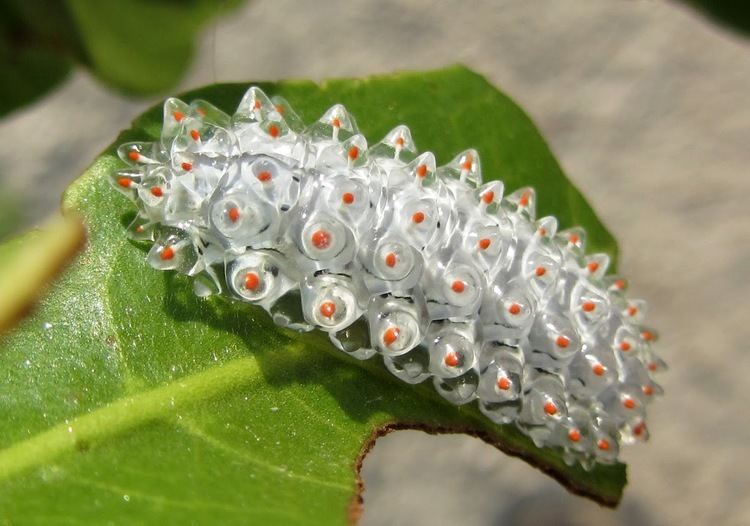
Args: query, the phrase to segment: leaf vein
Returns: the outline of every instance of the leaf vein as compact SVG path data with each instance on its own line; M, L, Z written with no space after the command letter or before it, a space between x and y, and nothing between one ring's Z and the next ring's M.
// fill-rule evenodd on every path
M204 441L211 446L226 453L230 454L246 462L278 474L304 482L349 492L353 491L353 487L307 475L297 474L292 472L281 466L266 462L243 451L208 433L194 422L183 417L180 422L181 427L194 436Z

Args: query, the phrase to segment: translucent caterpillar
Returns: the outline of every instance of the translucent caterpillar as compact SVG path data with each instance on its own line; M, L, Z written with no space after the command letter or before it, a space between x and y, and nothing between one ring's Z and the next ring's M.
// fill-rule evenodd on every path
M643 327L645 302L626 298L626 280L606 274L609 256L585 253L585 233L580 227L559 231L555 217L535 218L535 190L523 187L505 196L502 181L483 183L477 151L465 150L444 166L437 166L433 153L418 153L407 126L397 126L370 149L345 107L335 105L307 128L284 99L268 97L256 87L250 88L231 117L202 99L188 104L172 97L166 101L160 142L122 144L117 153L129 167L112 173L112 185L134 202L139 213L127 231L133 239L154 242L146 259L158 270L174 270L192 276L196 295L220 294L265 308L276 324L302 331L322 329L339 350L363 361L377 355L396 377L410 384L431 381L439 394L457 406L477 401L480 411L496 424L514 424L539 446L561 448L566 462L585 466L616 461L620 445L647 439L646 404L662 392L653 375L666 367L653 350L654 332Z

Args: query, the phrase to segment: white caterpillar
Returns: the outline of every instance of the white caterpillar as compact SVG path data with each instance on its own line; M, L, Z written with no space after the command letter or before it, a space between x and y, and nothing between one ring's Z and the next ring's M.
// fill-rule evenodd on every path
M283 98L270 98L253 86L231 117L203 100L187 104L172 97L165 102L162 136L159 143L127 143L117 151L130 168L113 173L112 184L135 203L139 212L128 233L136 240L156 240L147 258L155 269L179 271L194 277L196 295L219 293L265 308L277 324L300 330L323 329L337 348L361 360L379 353L390 371L408 384L431 380L438 393L456 405L478 400L480 411L497 424L514 423L539 446L562 447L567 463L579 462L585 467L616 461L620 444L646 439L645 406L660 390L652 375L665 366L652 350L653 332L642 328L645 303L625 298L626 281L606 274L609 259L606 254L584 255L585 233L580 227L558 232L555 217L535 218L535 194L527 187L503 197L503 182L482 183L477 151L465 150L445 166L437 167L433 153L418 154L407 127L399 125L370 149L344 106L335 105L307 129Z

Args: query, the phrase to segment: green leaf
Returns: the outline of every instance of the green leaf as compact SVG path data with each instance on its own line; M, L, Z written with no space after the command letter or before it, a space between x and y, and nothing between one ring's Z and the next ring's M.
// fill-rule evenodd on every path
M0 65L3 75L0 85L0 117L18 107L31 102L46 93L67 77L73 63L71 56L76 48L72 27L66 12L58 2L37 0L8 0L0 4Z
M734 30L739 34L747 35L750 31L750 4L745 0L684 0L687 4L692 6L704 13L715 21L725 25Z
M192 0L186 1L164 0L119 0L115 2L96 0L65 0L83 46L86 62L101 79L122 90L138 94L158 92L177 84L188 65L193 53L196 34L210 19L228 8L239 4L239 0Z
M198 32L214 17L240 4L241 0L185 0L125 0L111 1L89 0L6 0L0 4L0 67L4 73L0 85L0 116L43 95L64 80L75 62L88 67L95 76L122 91L135 94L146 94L162 91L176 84L187 68L192 57Z
M262 310L218 299L196 299L187 278L151 270L144 261L145 249L125 240L125 226L132 215L130 204L108 186L107 173L123 164L115 157L113 144L67 192L64 206L84 216L89 232L89 247L46 299L41 309L5 340L0 349L0 371L6 387L0 399L0 520L40 523L61 516L80 521L200 523L343 523L358 513L356 469L373 438L392 429L409 427L435 432L467 432L540 467L575 491L611 506L619 501L625 481L625 465L599 466L590 472L565 466L558 451L536 449L514 426L495 426L472 405L458 408L443 401L430 386L409 386L394 378L377 361L355 362L334 349L320 333L299 334L276 328ZM353 112L369 140L377 140L397 123L408 123L421 150L433 150L443 163L466 146L478 147L485 177L503 179L510 190L529 183L538 189L540 213L558 215L563 227L580 224L588 228L592 248L616 255L616 244L577 190L568 182L534 126L519 108L478 75L459 66L444 70L356 80L333 80L320 85L302 81L260 85L267 93L285 96L308 123L339 101ZM231 112L249 85L226 84L207 87L181 96L186 99L204 98ZM158 137L162 109L156 107L143 114L114 144L130 139L149 140Z

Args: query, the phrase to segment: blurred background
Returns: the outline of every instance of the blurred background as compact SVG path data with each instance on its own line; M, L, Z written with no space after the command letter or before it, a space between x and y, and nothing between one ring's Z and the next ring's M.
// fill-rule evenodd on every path
M522 524L593 525L750 524L750 420L747 409L750 398L750 214L745 203L750 190L750 42L741 32L748 19L729 18L739 29L720 24L680 2L635 0L353 1L252 0L248 2L218 2L223 7L239 6L205 25L193 23L182 61L165 73L167 85L181 77L173 92L213 82L361 76L407 69L426 69L461 62L481 73L518 102L537 123L569 177L579 186L619 241L622 273L632 279L634 295L649 299L651 322L661 330L663 355L672 368L662 379L667 394L650 412L651 443L626 449L630 481L621 507L613 512L571 495L541 473L473 438L400 431L380 440L364 463L365 512L362 524ZM36 224L57 208L61 192L133 118L168 92L135 98L122 95L78 65L65 77L66 68L45 68L60 83L42 81L45 96L0 118L0 217L15 228ZM101 79L121 84L128 67L104 72L85 42L41 28L52 42L83 58ZM124 86L132 94L167 87L155 84ZM179 38L167 32L161 36L175 47ZM1 83L10 86L21 78L8 74ZM136 56L124 66L144 67ZM189 62L191 40L197 42L193 60Z

